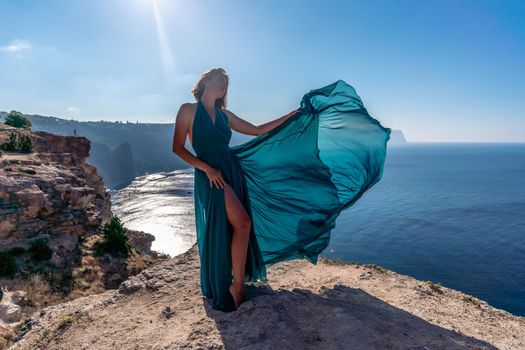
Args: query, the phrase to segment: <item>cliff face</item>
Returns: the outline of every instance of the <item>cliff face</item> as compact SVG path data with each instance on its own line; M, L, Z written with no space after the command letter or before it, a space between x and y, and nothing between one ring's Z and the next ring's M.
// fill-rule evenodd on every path
M15 246L27 247L28 241L38 238L47 238L53 251L52 261L59 265L76 246L79 237L84 237L99 231L101 225L111 219L111 206L110 197L104 186L102 178L97 175L95 167L85 162L89 154L90 146L89 140L83 137L58 136L44 132L35 132L0 124L0 144L7 142L11 134L31 137L34 145L34 151L30 153L4 152L0 157L0 249L5 250Z
M24 318L46 307L116 288L129 277L168 257L150 250L154 236L148 233L126 229L130 252L125 257L104 252L95 254L99 245L104 239L104 224L112 221L110 196L94 166L85 163L90 151L90 141L85 137L63 136L0 125L0 350L8 346ZM28 153L20 152L29 149L32 143L33 151Z
M87 161L96 166L100 175L103 177L107 187L114 189L119 189L127 186L132 182L135 177L135 165L136 161L134 158L133 152L129 143L125 142L119 145L112 151L110 151L109 147L105 144L95 142L91 144L91 151Z
M248 287L246 300L237 311L225 313L213 309L200 293L198 248L196 244L187 252L149 268L123 282L118 289L46 308L26 319L10 349L233 349L499 349L525 349L525 319L494 308L479 299L445 287L430 284L379 267L356 264L344 264L322 258L314 265L302 259L274 264L268 271L269 284L258 284Z

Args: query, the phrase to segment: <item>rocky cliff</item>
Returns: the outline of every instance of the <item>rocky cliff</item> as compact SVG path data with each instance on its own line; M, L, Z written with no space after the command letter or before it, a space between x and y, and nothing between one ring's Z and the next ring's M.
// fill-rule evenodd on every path
M269 284L256 284L249 286L245 302L235 312L225 313L212 309L209 302L200 295L198 247L194 245L188 252L149 268L121 283L118 289L46 308L27 319L14 337L18 340L10 349L288 349L418 349L422 350L455 349L525 349L525 319L495 308L476 298L445 287L424 282L372 265L347 264L321 258L316 266L302 259L275 264L268 269Z
M109 193L94 166L86 162L90 149L90 142L86 137L61 136L0 124L0 350L13 340L9 336L21 326L21 322L26 316L47 306L61 303L116 288L129 277L168 257L150 250L154 235L138 231L127 230L127 241L130 245L129 256L120 256L96 251L104 239L104 225L114 222Z
M83 137L72 137L54 135L44 132L35 132L0 124L0 144L6 143L13 133L18 138L25 136L32 139L35 151L28 153L4 152L0 158L0 249L4 250L17 246L27 247L28 241L38 238L47 238L53 251L52 260L59 265L76 246L79 237L86 236L98 232L102 224L109 221L111 217L111 202L101 177L97 175L95 167L85 162L89 154L90 144L89 140Z

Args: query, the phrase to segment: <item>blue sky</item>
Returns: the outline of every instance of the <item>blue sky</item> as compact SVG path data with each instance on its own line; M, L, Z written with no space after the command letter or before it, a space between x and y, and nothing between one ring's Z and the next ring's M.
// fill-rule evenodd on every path
M257 124L277 118L298 107L301 97L308 91L342 79L356 88L369 112L385 126L403 130L408 141L484 141L525 142L525 1L444 0L438 1L278 1L124 0L54 1L0 0L1 25L0 36L0 110L55 116L64 119L157 122L173 123L180 103L194 101L189 91L200 74L210 67L223 67L230 76L229 109L241 117Z

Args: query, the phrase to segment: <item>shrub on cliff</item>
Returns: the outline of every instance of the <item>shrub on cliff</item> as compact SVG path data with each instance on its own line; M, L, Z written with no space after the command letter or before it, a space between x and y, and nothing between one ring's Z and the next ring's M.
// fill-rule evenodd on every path
M9 140L6 142L0 145L0 150L8 151L9 152L13 152L17 150L18 148L18 139L16 134L14 133L10 133Z
M117 216L112 216L111 221L108 223L104 224L103 233L103 241L97 246L95 251L97 255L101 255L105 253L108 253L112 255L120 255L124 257L129 257L131 249L131 245L128 241L127 231L123 226L120 220Z
M11 126L16 127L28 129L31 129L32 124L30 120L28 119L21 113L13 110L5 117L5 119L4 123Z
M18 246L16 246L8 250L8 253L12 256L18 256L23 255L26 251L24 247Z
M14 258L10 254L6 252L0 251L0 276L5 277L13 278L15 276L17 268L16 262Z
M25 153L29 153L33 151L33 145L31 137L24 135L22 135L20 139L20 152Z
M31 137L24 135L17 136L16 133L11 132L8 141L0 145L0 150L2 150L10 152L14 152L29 153L33 151L33 145Z
M35 240L30 243L30 247L28 250L29 255L33 261L40 261L49 260L52 256L52 249L48 247L47 240L43 239L38 239L36 240Z

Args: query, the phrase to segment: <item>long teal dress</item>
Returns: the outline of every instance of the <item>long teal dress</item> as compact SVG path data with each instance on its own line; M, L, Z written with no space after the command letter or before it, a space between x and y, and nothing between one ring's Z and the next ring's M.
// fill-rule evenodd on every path
M199 100L193 126L193 148L197 157L222 172L225 179L233 189L252 219L252 224L245 268L245 282L267 281L266 269L275 263L303 257L315 265L320 253L328 246L331 232L341 211L354 203L381 178L391 129L383 127L377 120L370 116L354 88L341 79L329 85L310 91L304 95L300 103L300 111L269 132L236 146L228 146L232 133L225 113L217 107L215 124ZM195 167L194 190L196 228L200 259L201 294L212 301L212 308L225 311L234 311L234 302L228 288L232 281L231 243L233 229L227 218L223 188L210 187L206 173Z

